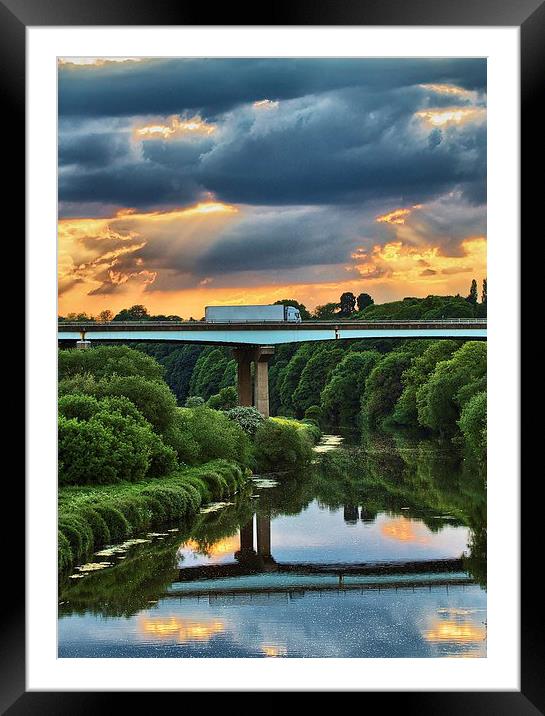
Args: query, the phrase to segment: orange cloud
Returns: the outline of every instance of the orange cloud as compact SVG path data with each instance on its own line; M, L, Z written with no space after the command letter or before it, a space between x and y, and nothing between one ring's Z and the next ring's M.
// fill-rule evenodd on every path
M462 125L471 122L483 122L486 118L486 109L479 107L452 107L447 108L424 110L416 112L415 116L427 124L436 127L443 127L453 125Z
M418 209L422 208L422 204L417 204L409 208L402 208L396 209L386 214L382 215L376 217L376 223L405 224L408 217L414 209Z
M256 109L275 109L279 106L279 102L268 99L264 99L253 103L253 107Z
M174 138L197 136L206 136L216 132L216 126L208 123L198 115L187 119L181 119L179 115L173 115L167 118L165 122L157 122L135 127L134 132L136 138L142 140L155 139L159 138L167 140Z

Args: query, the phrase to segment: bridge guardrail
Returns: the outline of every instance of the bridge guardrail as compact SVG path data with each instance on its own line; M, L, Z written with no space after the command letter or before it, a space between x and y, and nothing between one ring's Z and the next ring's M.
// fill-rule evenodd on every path
M451 324L455 325L468 324L486 326L486 319L476 318L450 318L433 320L411 319L396 320L392 319L380 319L368 321L352 320L337 321L323 320L295 322L291 321L241 321L227 320L219 322L203 321L114 321L109 322L91 321L58 321L58 327L76 328L83 327L119 328L134 327L144 327L149 326L158 327L192 326L197 327L205 325L210 326L233 325L241 326L248 325L255 325L288 326L292 328L311 326L315 327L333 325L346 327L367 325L372 326L379 324L384 325L420 325L429 326Z

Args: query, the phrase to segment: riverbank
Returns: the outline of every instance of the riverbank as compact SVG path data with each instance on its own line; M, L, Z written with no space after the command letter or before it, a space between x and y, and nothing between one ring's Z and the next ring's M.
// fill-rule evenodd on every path
M124 482L108 485L93 485L81 487L63 487L59 489L59 507L58 566L60 573L78 561L83 560L98 548L114 541L121 541L141 530L156 527L170 520L184 519L195 515L203 503L228 497L243 488L248 476L238 464L225 460L214 460L198 466L182 468L165 477L138 482Z

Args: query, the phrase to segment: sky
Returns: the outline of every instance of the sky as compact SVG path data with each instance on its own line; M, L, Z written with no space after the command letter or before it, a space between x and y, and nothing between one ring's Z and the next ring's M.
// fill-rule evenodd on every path
M59 61L58 103L59 117L59 313L114 311L142 302L152 312L200 318L206 305L268 303L285 298L297 299L309 308L339 299L342 292L369 293L379 303L409 296L468 293L472 277L480 282L486 275L486 60L473 58L249 59L66 58Z

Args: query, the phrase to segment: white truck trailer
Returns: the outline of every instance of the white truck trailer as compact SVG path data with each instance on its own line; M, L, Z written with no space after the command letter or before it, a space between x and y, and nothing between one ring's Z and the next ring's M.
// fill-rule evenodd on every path
M205 306L205 321L218 323L263 322L301 322L300 310L292 306L276 305L235 305L233 306Z

